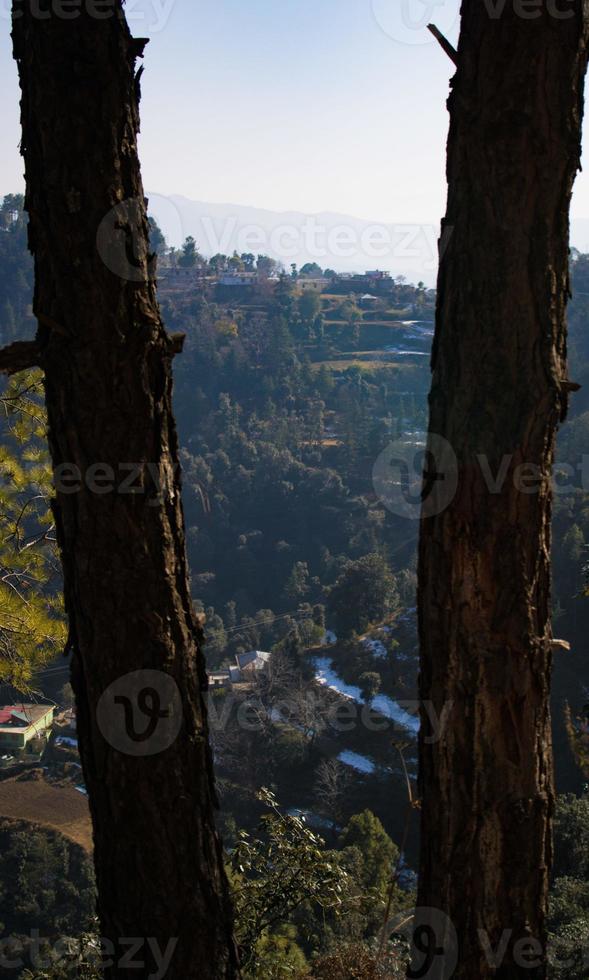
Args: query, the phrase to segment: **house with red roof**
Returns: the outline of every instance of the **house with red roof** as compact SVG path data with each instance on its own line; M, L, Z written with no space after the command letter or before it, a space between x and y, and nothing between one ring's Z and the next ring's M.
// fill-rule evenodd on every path
M52 727L54 712L54 705L18 703L20 704L4 705L0 706L0 750L20 751L26 748L31 740L47 732Z

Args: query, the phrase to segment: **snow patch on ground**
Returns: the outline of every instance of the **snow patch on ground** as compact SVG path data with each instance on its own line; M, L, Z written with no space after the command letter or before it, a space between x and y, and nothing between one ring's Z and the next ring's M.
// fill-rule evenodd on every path
M406 711L396 702L384 695L379 694L372 700L371 705L374 710L379 712L404 728L416 735L419 730L419 719L415 716L410 714Z
M359 687L345 683L339 676L333 668L333 661L329 658L314 658L317 682L323 685L345 697L362 704L366 702ZM372 708L410 732L417 734L419 727L419 721L417 717L406 712L401 706L386 695L378 694L370 703Z
M373 655L375 657L379 659L386 659L388 655L386 648L382 642L376 639L371 639L366 637L361 640L364 647L370 651Z
M363 703L363 698L359 687L347 684L342 680L332 667L332 660L329 658L316 658L313 660L316 670L316 678L317 682L335 691L344 697Z
M348 766L366 774L373 774L376 770L376 765L368 758L352 751L348 750L344 750L339 754L338 759L339 761Z

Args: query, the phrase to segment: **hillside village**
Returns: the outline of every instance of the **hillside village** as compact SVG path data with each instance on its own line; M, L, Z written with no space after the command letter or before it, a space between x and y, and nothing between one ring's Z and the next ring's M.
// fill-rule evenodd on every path
M410 0L269 4L6 0L7 42L0 51L5 117L0 210L0 976L15 980L172 980L589 980L589 181L580 174L588 148L583 124L589 59L589 0L434 1L425 12Z
M418 850L418 813L412 805L417 791L418 655L416 604L417 505L424 452L435 293L379 270L343 275L316 265L286 271L266 256L216 256L206 261L188 239L181 251L159 244L158 291L167 331L185 335L183 354L175 359L175 409L179 430L192 602L204 628L210 732L220 804L218 825L229 853L238 845L241 832L254 835L264 810L259 788L270 789L282 814L301 820L337 849L350 822L367 813L402 853L396 875L406 903L412 901ZM14 689L0 690L0 821L21 818L92 852L92 836L74 712L61 647L32 680L37 696L20 703ZM556 662L554 711L557 754L565 789L576 788L579 774L571 757L571 743L586 740L577 683L585 609L573 600L589 526L582 493L573 490L556 501L555 590L561 610L560 635L572 637L574 657ZM0 240L5 268L20 267L23 277L0 276L0 331L9 342L16 317L33 329L22 213L16 210ZM585 291L589 292L589 260L577 255L572 269L581 294L571 307L571 338L579 365L587 363ZM581 417L563 430L568 456L585 443ZM406 473L396 473L387 454L392 444L406 462ZM426 718L434 734L452 719L433 713ZM43 588L52 597L61 585L53 576ZM400 507L405 493L414 510Z
M268 297L287 277L294 283L298 296L307 291L327 296L352 296L364 311L374 314L367 319L377 319L374 315L395 306L413 315L433 314L435 291L420 283L417 288L407 284L403 276L394 278L389 271L371 270L360 273L338 273L332 270L323 270L317 263L310 263L298 270L294 264L287 273L282 265L266 256L256 257L252 254L214 257L206 262L197 252L179 253L175 249L159 257L157 268L158 285L162 295L197 290L220 302Z

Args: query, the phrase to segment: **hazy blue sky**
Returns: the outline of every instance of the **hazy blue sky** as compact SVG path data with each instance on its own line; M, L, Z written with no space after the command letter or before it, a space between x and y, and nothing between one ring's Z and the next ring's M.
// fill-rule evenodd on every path
M203 201L237 203L278 210L335 211L373 220L393 222L438 222L445 204L444 158L447 127L446 98L453 65L425 30L414 29L409 22L433 20L455 40L458 27L458 0L240 0L127 0L127 10L133 33L152 37L146 52L143 88L141 149L145 187L161 194L178 194ZM2 38L0 44L0 103L3 125L0 193L22 188L22 169L17 147L19 138L16 69L11 59L7 0L0 0ZM574 205L576 218L589 218L589 177L579 176Z

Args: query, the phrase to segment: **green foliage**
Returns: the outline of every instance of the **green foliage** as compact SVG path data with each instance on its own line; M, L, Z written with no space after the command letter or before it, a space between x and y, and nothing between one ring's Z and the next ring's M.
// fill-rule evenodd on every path
M361 633L396 609L396 582L404 604L415 605L414 555L405 524L375 499L370 477L375 458L390 439L425 426L428 361L401 368L381 350L389 340L373 328L344 283L338 300L319 298L309 289L299 298L300 280L284 274L277 285L264 280L278 269L272 258L245 253L240 256L215 255L208 264L209 272L255 267L263 284L251 303L236 306L216 302L213 290L182 297L180 291L164 300L166 325L187 332L186 354L175 363L177 412L184 453L184 499L194 595L207 615L209 665L230 662L238 649L280 649L302 675L305 652L325 620L308 628L308 609L328 603L327 625L343 637ZM53 577L55 557L48 506L49 484L29 471L42 461L24 453L42 451L44 423L31 435L18 428L19 415L4 404L6 437L1 440L12 496L3 491L0 501L4 565L22 576L24 562L30 580L16 593L1 582L0 597L19 629L0 631L0 671L24 687L31 672L60 646L63 633ZM276 828L239 843L252 859L233 875L239 902L247 906L239 932L251 946L249 975L273 976L281 960L300 970L301 921L306 904L291 908L301 895L292 882L289 902L274 872L277 860L288 884L288 861L296 861L297 833L302 833L302 880L319 865L303 858L315 848L332 865L319 837L308 841L304 822L294 834L292 819L284 817L286 843ZM343 941L347 944L313 965L316 977L374 976L374 952L360 942L376 929L397 850L375 817L359 814L343 833L336 871L346 870L346 916L335 916L329 897L314 920L316 948ZM557 877L553 890L551 927L554 939L565 951L584 940L587 909L586 803L572 799L557 814ZM295 783L315 761L303 734L268 725L268 731L235 744L228 796L241 822L246 809L250 828L257 817L252 791L282 768ZM26 226L22 197L8 196L0 209L0 327L5 342L34 329L31 313L32 264L26 250ZM574 611L580 637L589 622L589 606L572 598L579 592L585 542L589 541L589 511L584 494L560 493L555 502L556 594L565 614ZM572 362L583 387L560 438L573 464L585 453L589 428L589 330L589 257L576 256L572 264L576 296L570 308ZM338 826L363 803L350 802L352 772L336 765L316 773L316 807ZM423 306L423 290L399 283L384 303L383 320L405 317L411 305ZM354 656L354 684L364 674L365 695L376 687L369 654ZM191 268L200 259L194 240L187 239L181 252L169 258ZM270 913L264 903L270 894L284 919L264 928ZM152 221L152 249L166 250ZM12 501L26 502L33 493L20 520ZM391 682L387 662L381 662L383 687ZM301 710L294 723L312 732ZM226 813L225 823L233 838L236 822ZM318 274L310 264L300 274ZM361 327L364 353L357 350ZM33 411L38 425L40 397Z
M24 691L33 672L63 647L66 638L61 596L58 591L59 575L54 525L50 505L52 493L52 471L46 447L46 422L42 399L42 377L36 373L22 374L8 384L1 395L2 425L0 442L0 679Z
M564 711L565 721L565 725L569 740L569 743L575 759L576 763L583 773L585 777L589 776L589 703L585 703L582 708L582 712L578 716L574 717L569 705L566 706Z
M320 296L314 289L308 289L303 292L298 301L298 306L299 312L304 321L309 322L313 322L315 318L321 310L321 301Z
M589 881L589 794L578 797L571 793L558 798L554 824L555 854L553 873L555 877L573 877Z
M274 739L274 751L277 764L284 767L289 770L293 770L305 762L309 753L309 746L308 741L305 735L293 729L286 729Z
M359 678L359 682L363 697L368 701L371 701L380 691L382 683L382 679L379 673L370 671L361 674Z
M298 975L306 970L306 958L296 940L297 931L295 926L284 925L278 927L273 933L264 933L257 946L257 964L255 977L267 980L288 980ZM246 970L246 976L250 974L250 970Z
M256 256L252 253L242 253L240 257L243 265L243 268L247 271L254 271L256 259Z
M297 562L293 567L290 575L285 585L285 596L289 601L296 602L303 598L309 591L308 583L309 575L308 565L303 562Z
M377 895L384 896L391 882L399 855L398 848L388 835L379 819L369 810L353 815L340 837L339 844L344 849L353 847L358 849L362 858L362 883L366 891L373 890Z
M166 240L155 218L150 215L148 219L149 227L149 232L150 246L152 250L156 255L160 256L165 254L167 250Z
M263 276L269 276L276 272L279 266L278 262L268 256L259 254L257 257L256 266L257 272Z
M361 311L358 307L353 299L349 299L342 303L338 311L338 315L346 322L351 325L357 322L361 319L362 315Z
M233 254L229 259L228 263L229 269L233 272L239 272L244 271L245 267L245 262L235 250Z
M232 885L237 924L237 936L242 949L243 963L248 975L253 977L264 976L260 963L270 937L279 928L288 923L293 913L306 903L336 911L342 907L349 882L336 854L325 851L324 841L309 828L301 818L282 814L273 794L263 789L258 796L268 810L262 819L259 837L253 838L241 831L239 842L231 856Z
M589 553L589 546L585 545L583 551L584 556L585 560L583 564L583 572L584 582L583 593L586 598L589 597L589 560L586 558Z
M30 310L33 287L33 261L27 249L27 220L24 211L24 200L22 195L5 195L0 207L0 343L6 344L17 339L26 339L34 334L36 324Z
M45 949L41 949L41 955L44 962L51 964L41 969L30 970L26 969L20 974L20 980L102 980L103 974L100 964L101 958L98 938L95 933L88 933L76 938L60 938L58 950L50 945Z
M346 636L364 631L372 624L378 623L398 605L398 596L394 578L386 561L380 554L372 553L348 564L329 592L328 607L334 618L336 631Z
M192 236L188 236L183 244L181 254L178 260L178 264L182 267L188 268L192 268L196 266L197 262L200 258L196 242Z
M301 314L297 285L288 275L271 285L265 281L254 303L214 303L203 286L204 296L181 302L179 289L165 298L164 311L167 328L187 332L185 355L175 363L176 409L183 447L184 500L188 529L187 539L196 599L219 614L230 600L236 603L237 622L265 607L280 615L294 612L301 599L312 604L325 604L326 591L341 573L346 562L377 552L394 561L400 533L397 520L386 518L382 506L367 497L374 459L388 441L393 416L402 411L415 429L426 419L418 398L398 393L397 369L384 364L376 377L365 371L340 373L316 361L316 346L321 330L320 317L311 317L319 299L300 301L312 304L307 321ZM230 257L218 255L209 262L209 271L225 269ZM419 374L424 399L429 379L425 370ZM305 583L293 569L304 565L308 570Z
M577 797L570 794L558 798L555 821L555 851L554 878L550 898L549 935L550 980L585 980L589 975L589 796Z
M28 934L33 924L45 937L78 935L87 929L94 910L95 896L93 872L90 860L82 849L57 833L33 828L29 825L3 820L0 824L0 920L7 935Z

